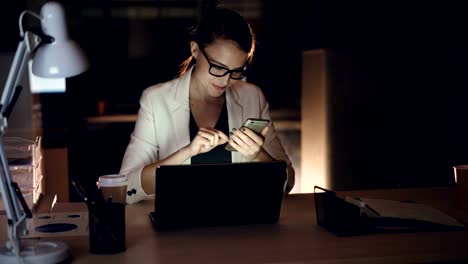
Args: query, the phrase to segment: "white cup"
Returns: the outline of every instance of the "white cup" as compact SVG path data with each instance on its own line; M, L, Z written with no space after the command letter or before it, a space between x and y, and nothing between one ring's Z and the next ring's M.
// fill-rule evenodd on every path
M99 189L101 189L105 202L110 200L115 203L121 203L125 204L126 200L127 191L128 179L126 175L118 174L112 174L108 175L104 175L99 177L97 184Z

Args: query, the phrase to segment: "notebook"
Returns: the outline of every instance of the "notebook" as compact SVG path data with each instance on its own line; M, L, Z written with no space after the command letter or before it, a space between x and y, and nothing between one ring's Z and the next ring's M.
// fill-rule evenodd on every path
M271 162L263 162L220 164L186 165L171 165L159 166L156 170L155 210L150 213L150 218L156 228L162 230L166 229L232 225L257 224L270 224L278 222L287 175L286 163L282 161L275 161Z

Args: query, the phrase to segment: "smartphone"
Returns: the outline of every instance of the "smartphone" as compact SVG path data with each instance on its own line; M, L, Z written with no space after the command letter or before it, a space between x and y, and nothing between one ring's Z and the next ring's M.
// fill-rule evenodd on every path
M241 127L246 127L250 129L255 132L255 133L260 134L263 129L269 124L270 120L261 119L249 118L248 118ZM237 151L229 144L227 144L225 148L226 150L231 151Z

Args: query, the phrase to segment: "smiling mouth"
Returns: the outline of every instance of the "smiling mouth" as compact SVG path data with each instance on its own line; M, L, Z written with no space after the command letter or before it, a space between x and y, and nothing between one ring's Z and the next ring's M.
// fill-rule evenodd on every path
M218 90L223 90L227 87L223 86L218 86L213 84L213 87Z

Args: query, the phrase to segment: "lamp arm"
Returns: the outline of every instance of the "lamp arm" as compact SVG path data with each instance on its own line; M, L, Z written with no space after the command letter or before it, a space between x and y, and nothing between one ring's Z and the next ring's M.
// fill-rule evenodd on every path
M25 45L24 40L22 40L18 45L5 85L0 102L0 142L3 147L3 135L5 135L8 124L7 122L7 118L4 114L10 103L15 90L21 79L28 56L29 55ZM9 219L13 221L17 221L20 214L18 203L12 201L17 201L13 197L14 192L11 186L11 176L9 175L8 162L5 163L2 158L1 165L3 172L1 176L2 178L0 188L2 192L5 205L5 208ZM6 157L2 147L0 151L1 158Z
M20 247L20 243L19 236L24 235L28 232L25 219L27 214L20 210L17 196L14 187L11 174L9 168L8 161L4 147L3 139L8 125L6 112L12 102L13 96L22 79L22 77L27 60L29 59L31 46L29 42L29 35L27 31L23 38L19 43L10 69L0 101L0 163L1 167L0 172L0 190L8 220L8 235L7 248L11 248L15 255L19 257Z
M2 196L3 202L6 210L8 221L8 239L6 247L11 249L13 253L17 256L19 256L20 248L21 250L19 235L25 235L28 231L26 224L26 214L20 211L19 208L18 200L15 193L11 175L9 169L3 142L3 136L0 136L0 150L1 170L0 174L1 178L0 183L0 189Z
M31 46L32 45L31 40L32 37L37 37L36 35L29 32L24 32L22 24L23 19L26 14L32 15L34 17L42 21L42 17L34 12L28 10L24 10L21 14L19 18L19 22L20 36L22 39L19 43L7 78L3 92L0 102L0 112L4 115L5 111L10 103L13 96L16 88L19 84L22 79L23 74L25 66L33 49ZM0 126L1 131L7 128L6 127Z
M22 23L23 17L27 14L31 15L36 18L42 21L42 17L39 15L31 11L27 10L26 10L22 12L19 18L18 24L19 22L20 36L23 37L24 35L23 27Z
M19 42L9 73L7 78L0 102L0 111L3 117L6 109L10 103L15 90L21 81L25 66L27 61L29 57L29 52L26 46L25 42L25 38ZM3 127L4 124L0 124L0 132L6 129L7 124Z

